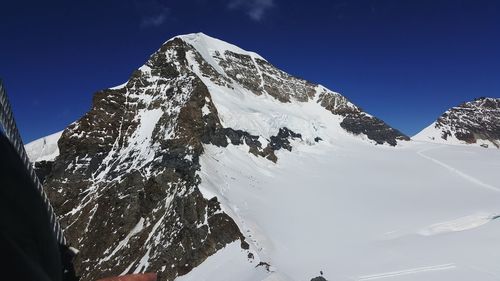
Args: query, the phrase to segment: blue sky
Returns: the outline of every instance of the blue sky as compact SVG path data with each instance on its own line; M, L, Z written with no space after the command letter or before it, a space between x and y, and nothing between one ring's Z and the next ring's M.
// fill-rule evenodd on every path
M194 32L203 32L260 54L278 67L292 74L323 85L343 94L366 111L382 119L410 136L429 124L447 108L481 96L500 97L500 1L471 0L467 1L455 0L347 0L343 1L243 0L126 0L36 1L2 1L2 15L0 19L0 75L8 91L23 139L27 142L62 129L82 116L90 108L92 96L96 91L123 83L163 42L176 35Z

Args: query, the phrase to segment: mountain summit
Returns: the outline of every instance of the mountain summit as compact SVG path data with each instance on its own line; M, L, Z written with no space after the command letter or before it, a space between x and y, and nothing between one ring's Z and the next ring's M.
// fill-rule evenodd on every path
M335 142L341 135L359 142L393 145L408 138L382 121L364 112L341 95L316 84L292 76L278 69L257 54L200 33L174 37L166 42L122 85L97 92L94 97L91 110L64 130L58 142L59 154L53 163L44 163L45 187L60 217L69 241L81 251L76 264L85 281L105 276L153 270L161 272L161 280L170 280L187 273L217 251L234 241L240 241L240 247L259 263L256 246L251 246L238 225L221 205L218 197L200 192L200 156L204 153L206 144L218 147L238 146L249 154L266 161L271 165L280 161L277 151L284 150L291 151L297 145L314 146L321 142ZM39 159L51 160L57 150L50 149L50 157L43 157L43 151L31 153ZM47 140L27 145L34 150L38 147L48 147Z

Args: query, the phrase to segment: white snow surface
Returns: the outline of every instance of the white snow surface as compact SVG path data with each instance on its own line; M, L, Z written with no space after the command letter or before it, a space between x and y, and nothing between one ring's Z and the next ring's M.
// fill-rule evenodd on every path
M187 43L192 45L202 55L205 60L211 64L216 64L211 54L215 51L220 51L221 55L227 50L235 53L244 54L248 55L254 58L265 60L262 56L254 52L244 50L237 46L207 35L203 33L199 32L200 33L194 33L177 36L173 38L179 38Z
M236 258L234 252L221 251L204 264L179 280L309 280L323 272L326 280L464 280L500 280L500 220L495 219L500 212L500 151L468 146L443 145L416 141L404 143L398 147L377 146L338 134L315 145L309 145L304 141L294 141L292 152L279 150L277 164L248 153L248 147L242 146L219 147L207 145L201 159L201 189L207 197L217 196L226 212L234 219L247 239L257 251L258 258L271 264L275 270L263 277L241 264L234 265ZM230 269L230 276L217 274Z
M26 151L31 162L47 161L51 161L55 159L59 154L59 149L57 143L63 132L64 131L60 131L42 138L38 139L27 144L25 146Z

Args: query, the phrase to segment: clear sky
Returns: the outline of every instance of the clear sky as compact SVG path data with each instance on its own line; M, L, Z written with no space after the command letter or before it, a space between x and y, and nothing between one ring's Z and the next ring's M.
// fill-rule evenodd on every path
M500 1L492 0L311 0L307 1L277 0L52 0L43 1L2 0L0 22L0 75L8 91L23 139L27 142L62 129L89 110L93 92L124 83L133 70L141 66L162 43L175 35L196 32L202 32L260 54L278 67L296 76L318 83L343 94L359 106L409 135L414 134L429 124L444 111L450 107L480 96L500 97Z

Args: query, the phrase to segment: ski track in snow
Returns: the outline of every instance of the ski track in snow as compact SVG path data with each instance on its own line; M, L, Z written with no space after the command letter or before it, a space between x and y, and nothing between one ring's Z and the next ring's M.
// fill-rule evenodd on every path
M438 271L449 270L457 268L456 264L450 263L446 264L442 264L440 265L428 266L415 268L403 270L381 273L370 275L366 275L358 277L357 281L362 281L382 279L401 276L422 273L427 272Z
M434 163L458 175L468 181L482 187L493 191L500 192L500 188L493 186L483 182L480 180L461 171L445 163L434 158L424 154L424 152L435 149L437 148L428 148L421 150L417 151L417 154L423 158L433 162Z

